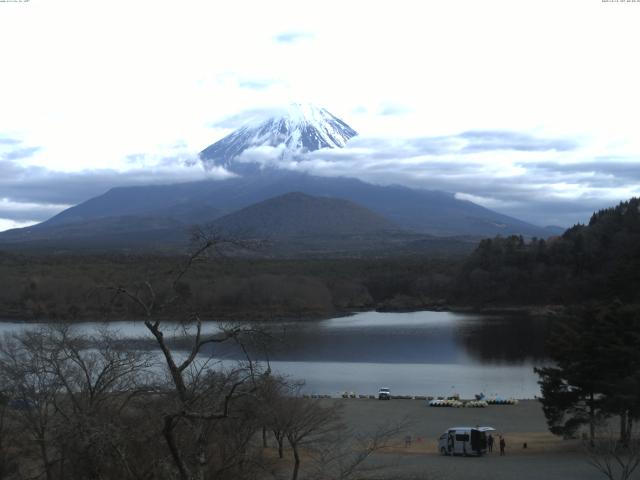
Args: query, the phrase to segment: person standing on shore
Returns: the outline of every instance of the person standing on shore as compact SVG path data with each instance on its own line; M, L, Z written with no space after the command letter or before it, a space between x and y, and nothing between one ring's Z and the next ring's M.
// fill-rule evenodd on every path
M490 433L487 439L488 452L490 453L493 451L494 439L492 435Z
M500 456L504 456L505 455L505 451L506 443L504 437L500 436L500 440L499 444L500 450Z

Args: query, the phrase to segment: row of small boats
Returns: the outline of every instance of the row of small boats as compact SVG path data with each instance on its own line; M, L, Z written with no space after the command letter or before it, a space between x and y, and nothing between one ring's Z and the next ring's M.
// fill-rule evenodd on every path
M434 399L429 401L429 406L434 407L446 407L459 408L463 407L470 408L484 408L490 405L516 405L519 400L511 398L507 399L497 398L491 398L493 399L475 400L466 401L457 399Z

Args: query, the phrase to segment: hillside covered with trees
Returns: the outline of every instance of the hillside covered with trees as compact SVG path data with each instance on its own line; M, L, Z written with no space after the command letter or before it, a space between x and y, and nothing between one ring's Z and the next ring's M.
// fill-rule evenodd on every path
M613 208L605 209L594 213L587 225L575 225L560 236L548 240L536 239L527 242L520 236L500 237L483 240L475 251L462 265L456 279L451 299L462 299L465 303L518 305L527 304L574 304L589 300L607 301L616 298L627 303L634 303L640 301L640 199L633 198Z
M483 240L471 255L441 257L412 255L359 258L270 259L213 256L201 259L192 267L190 277L182 280L181 290L206 318L272 319L324 317L356 310L411 310L441 308L492 308L552 305L578 305L587 301L608 302L616 299L626 303L640 303L640 199L634 198L615 207L594 213L588 225L575 225L558 238L526 240L520 236L498 237ZM182 257L125 255L59 256L4 254L0 253L0 318L96 320L109 311L110 318L130 318L137 314L121 301L112 305L110 288L136 280L143 282L160 280L183 262ZM160 283L159 295L172 286Z

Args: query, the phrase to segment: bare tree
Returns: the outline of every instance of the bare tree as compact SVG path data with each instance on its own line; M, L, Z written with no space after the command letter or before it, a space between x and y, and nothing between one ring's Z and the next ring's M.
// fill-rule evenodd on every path
M164 411L162 433L180 478L184 480L202 479L210 465L211 456L208 447L211 423L223 421L232 417L231 406L235 400L253 394L256 390L256 369L244 346L246 337L256 333L255 329L234 325L224 327L212 334L203 334L203 323L200 315L189 306L189 288L184 279L194 264L211 252L220 255L225 247L247 248L244 242L227 238L219 233L194 230L194 248L181 266L175 271L170 287L171 293L164 298L159 297L150 281L146 281L132 288L121 286L114 288L115 297L124 296L137 305L145 318L144 324L155 340L162 354L170 379L173 407ZM247 363L223 375L209 372L209 364L200 360L199 355L205 347L230 341L236 342L247 355ZM166 311L176 311L181 315L182 335L187 342L186 353L173 350L167 339L168 329L162 319Z
M329 479L344 480L374 469L365 463L372 455L387 448L407 426L406 420L391 424L384 424L367 432L354 432L340 421L342 404L325 400L305 398L299 395L302 383L292 382L277 376L267 376L261 384L260 396L261 400L259 415L273 433L277 444L279 458L283 458L284 440L288 441L294 462L291 480L296 480L300 474L303 457L309 459L310 465L305 471L306 477L313 479ZM375 469L388 466L379 464Z
M329 435L314 444L310 452L313 463L313 471L310 478L326 480L345 480L368 473L385 468L390 465L384 464L368 465L367 460L374 454L388 449L397 438L406 428L408 420L398 422L382 424L370 432L364 433L355 432L343 425L336 429Z
M63 388L59 378L51 374L43 357L40 352L44 350L46 338L42 332L26 332L18 336L5 337L0 348L0 380L13 406L10 413L23 432L35 443L40 462L40 472L32 472L36 476L42 474L49 480L54 480L54 467L57 460L52 436L57 426L57 419L55 415L55 406L56 398Z
M67 476L75 471L79 477L87 473L98 478L109 472L131 478L138 477L134 471L142 462L134 462L127 456L122 411L128 408L132 399L147 391L146 373L151 363L150 356L144 352L120 348L119 338L105 329L91 337L71 332L68 325L49 329L41 355L50 374L58 378L62 386L61 395L56 397L55 405L56 413L64 420L57 432L61 458L60 468L67 467Z
M605 427L600 431L598 436L595 441L584 444L588 463L609 480L629 480L640 465L640 436L629 431L629 437L624 441L617 438L614 432L609 430Z
M122 441L122 411L139 391L137 386L148 363L143 353L126 351L118 348L116 339L105 331L94 340L71 333L69 327L50 327L34 331L28 331L5 339L0 350L0 375L10 401L9 416L32 440L21 447L22 457L28 457L32 444L36 444L41 462L41 473L31 472L30 477L44 476L49 480L56 478L102 478L108 471L122 478L139 478L131 470L132 463L125 453L127 443ZM13 440L19 440L25 435L18 431L13 433Z
M273 435L276 441L279 459L284 458L284 443L286 439L286 431L290 421L290 417L289 412L286 407L286 403L285 399L290 396L296 396L302 384L289 381L280 376L272 375L269 368L262 377L259 386L259 390L257 396L259 400L257 413L260 418L262 425L262 437L263 448L267 448L266 431L270 431Z
M7 421L8 416L7 413L9 409L9 398L3 390L7 386L3 384L0 391L0 479L9 478L7 477L15 471L15 460L11 454L8 443L6 440L13 432L11 432Z
M287 412L288 420L284 428L285 435L291 448L294 459L294 465L291 480L297 480L301 462L301 448L324 435L328 435L338 427L340 404L335 403L324 407L320 400L314 399L309 399L296 396L281 399L280 408Z

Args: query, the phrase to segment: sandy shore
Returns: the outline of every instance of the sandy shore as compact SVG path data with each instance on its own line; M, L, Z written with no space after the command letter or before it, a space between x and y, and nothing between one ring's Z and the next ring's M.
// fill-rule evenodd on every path
M343 420L356 431L365 433L386 422L406 422L406 430L399 437L395 446L383 454L378 454L374 460L378 463L398 463L377 473L380 478L440 479L500 479L536 480L541 479L586 480L602 478L586 461L579 442L563 440L549 433L539 401L525 400L516 405L494 405L484 408L444 408L428 407L425 401L413 400L399 400L383 401L363 399L342 399L325 401L343 404ZM480 458L470 457L444 457L439 455L437 449L437 439L442 432L453 426L472 426L476 425L491 426L504 436L507 443L506 456L500 457L497 452ZM406 448L403 440L406 434L412 437L412 445ZM527 449L522 447L526 441Z

